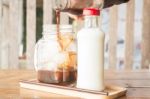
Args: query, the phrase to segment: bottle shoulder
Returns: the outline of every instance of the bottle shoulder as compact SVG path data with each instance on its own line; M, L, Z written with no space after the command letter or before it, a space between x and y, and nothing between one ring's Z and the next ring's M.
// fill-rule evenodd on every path
M95 36L93 35L100 36L105 36L105 33L99 28L84 28L80 30L77 34L77 36L89 36L87 35L91 36Z

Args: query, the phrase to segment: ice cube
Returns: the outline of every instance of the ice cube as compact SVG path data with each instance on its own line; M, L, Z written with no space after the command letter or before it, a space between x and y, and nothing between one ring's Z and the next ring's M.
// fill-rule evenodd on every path
M77 56L76 52L70 51L69 54L70 61L69 66L71 67L75 67L77 64Z
M51 61L56 54L58 54L61 49L58 43L56 42L49 42L51 43L46 45L46 43L44 47L44 44L42 48L41 46L41 52L40 50L39 56L41 59L39 60L50 61Z
M65 35L61 35L61 37L60 41L62 45L63 49L65 49L71 44L73 40L73 36L67 33Z
M59 67L60 65L63 66L68 66L69 62L69 56L68 52L61 52L57 54L56 54L53 60L54 63L55 61L56 65L57 63Z
M77 46L75 41L71 41L73 42L68 46L67 50L69 51L73 51L76 52L77 50Z

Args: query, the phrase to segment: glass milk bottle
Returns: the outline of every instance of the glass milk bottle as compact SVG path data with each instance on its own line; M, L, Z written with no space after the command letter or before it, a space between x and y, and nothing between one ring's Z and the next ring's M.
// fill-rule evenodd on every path
M78 70L77 75L77 88L87 89L91 90L95 90L100 91L104 90L104 40L105 36L103 32L100 30L99 26L98 22L99 24L98 18L99 20L100 11L99 9L91 8L85 8L83 12L84 16L84 27L78 32L77 37L77 47L78 45L77 54L77 65L78 63L77 70Z
M57 26L55 25L44 25L43 32L43 36L37 43L35 47L35 51L34 62L35 68L37 72L37 77L38 81L45 83L51 83L60 84L71 83L76 81L76 45L74 40L74 36L71 25L60 25L60 30L59 37L58 39Z

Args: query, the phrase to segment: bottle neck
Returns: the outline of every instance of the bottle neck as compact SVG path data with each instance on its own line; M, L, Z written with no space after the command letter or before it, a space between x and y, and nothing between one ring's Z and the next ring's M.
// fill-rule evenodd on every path
M99 27L99 16L85 16L84 27L87 28L95 28Z

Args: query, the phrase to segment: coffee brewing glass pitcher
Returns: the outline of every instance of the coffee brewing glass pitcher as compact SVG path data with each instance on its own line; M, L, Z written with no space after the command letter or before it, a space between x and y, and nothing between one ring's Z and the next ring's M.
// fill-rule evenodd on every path
M77 9L80 10L78 9L83 10L83 8L91 7L94 8L100 8L100 10L103 6L103 4L104 0L81 0L83 1L79 0L52 0L53 2L52 1L53 5L53 8L63 10L61 11L65 11L69 9L70 10L75 9L73 10Z

